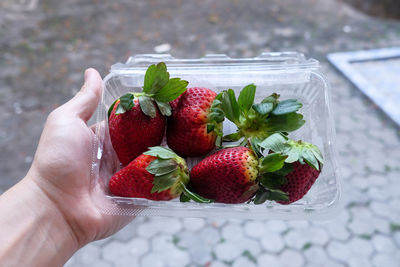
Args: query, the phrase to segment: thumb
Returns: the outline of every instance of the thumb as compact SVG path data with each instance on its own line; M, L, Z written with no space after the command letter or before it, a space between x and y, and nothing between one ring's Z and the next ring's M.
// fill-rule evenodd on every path
M86 122L91 118L96 109L101 96L102 86L102 80L100 75L94 68L90 68L85 71L84 80L85 78L84 84L79 92L69 101L65 105L66 112L68 112L71 114L75 114L79 117Z

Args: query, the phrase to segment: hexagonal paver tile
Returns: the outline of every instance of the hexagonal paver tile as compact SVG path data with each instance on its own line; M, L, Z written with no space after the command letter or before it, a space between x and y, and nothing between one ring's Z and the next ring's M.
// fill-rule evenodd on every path
M288 247L294 248L298 250L302 249L306 243L308 243L307 238L308 240L308 238L307 234L303 231L304 229L300 230L290 230L284 237L285 242Z
M198 235L194 234L196 233L186 231L182 231L182 232L176 235L176 239L175 241L179 247L183 247L181 248L187 249L191 247L199 245L199 244L204 245L208 245L202 238L198 238Z
M157 254L153 253L149 253L144 256L141 261L141 266L146 266L159 267L163 267L165 266L163 260Z
M130 248L127 244L119 242L120 241L111 241L111 242L104 246L102 250L102 254L104 259L108 261L113 263L114 265L123 267L128 266L137 266L137 258L133 257L129 252Z
M322 267L320 266L327 267L348 267L348 266L342 263L330 260L327 260L323 265L317 264L308 264L304 266L309 267Z
M377 173L373 174L368 177L368 181L370 186L383 186L387 185L388 181L388 178L383 174L375 174ZM384 164L381 165L383 165L383 171L384 169ZM380 170L382 167L382 166L380 166ZM372 198L375 199L375 197Z
M371 235L375 230L373 224L371 224L370 220L355 218L348 226L350 231L355 234L358 235Z
M227 267L229 266L224 263L219 261L213 261L210 266L211 267Z
M370 198L375 200L384 201L388 200L391 197L388 193L387 195L387 190L386 188L372 187L370 186L367 192Z
M267 251L271 252L275 252L275 253L279 252L284 248L285 244L283 239L281 235L277 233L268 231L270 232L265 232L261 239L261 244L263 248Z
M375 217L371 219L370 222L373 226L375 230L381 233L388 234L390 233L390 223L389 221L379 217Z
M223 261L232 261L234 260L242 254L242 249L238 246L236 242L232 242L229 241L215 245L215 253L218 259L222 260Z
M240 225L232 224L226 224L222 229L222 237L227 240L236 241L237 241L243 238L243 229Z
M141 261L141 266L145 266L166 267L184 267L190 263L190 258L187 252L182 250L176 249L172 249L168 250L159 252L152 252L148 254L144 255Z
M386 236L380 235L375 235L371 240L376 251L379 253L389 254L390 255L398 251L395 244L392 240L392 239Z
M207 244L212 245L217 243L221 239L220 234L216 229L208 227L205 228L199 232L200 236L201 239Z
M350 234L346 227L345 228L345 224L340 222L341 221L334 220L336 221L329 222L325 227L327 230L331 238L339 240L345 240L349 238Z
M367 240L360 238L357 237L352 239L347 243L348 250L349 248L350 250L353 255L367 258L368 257L372 254L373 250L373 248L369 240Z
M287 222L287 224L290 228L299 229L305 228L309 227L310 223L311 222L305 221L291 221Z
M134 238L127 244L129 247L129 252L135 257L139 257L145 253L149 250L149 243L148 239L140 238Z
M399 267L399 261L396 261L393 257L392 255L382 254L376 254L372 259L373 266L378 267ZM400 260L400 259L396 259L398 260Z
M201 218L184 218L183 221L183 225L186 230L195 232L199 230L204 227L205 223L205 219Z
M145 238L149 238L160 232L161 229L160 229L154 225L154 224L150 222L145 222L147 223L140 224L138 227L137 231L138 235Z
M392 213L387 203L384 203L376 201L372 203L371 202L370 208L371 206L371 209L375 214L387 218L385 219L389 219L391 217L391 213Z
M258 255L261 251L261 247L259 243L259 242L249 238L242 238L237 244L241 249L243 253L248 253L254 256Z
M279 258L275 255L269 254L263 254L259 256L257 260L258 264L259 267L272 266L281 266Z
M396 231L393 236L395 241L396 241L398 247L400 250L400 231Z
M284 232L288 230L288 226L286 222L285 221L273 220L269 220L265 222L265 229L279 233L280 233Z
M259 239L263 234L267 228L266 224L263 223L258 221L247 221L244 226L244 231L247 236Z
M158 235L152 238L151 245L152 243L152 251L156 252L161 251L166 251L175 249L175 245L173 243L173 238L171 235L167 235L161 234L162 235Z
M280 263L282 264L277 266L294 267L302 267L305 262L303 257L299 252L292 250L285 250L279 255Z
M328 244L327 249L328 254L334 259L344 261L342 262L347 262L348 260L351 256L351 252L348 248L347 245L341 242L337 241L333 241Z
M323 266L326 261L328 260L328 256L323 248L319 246L311 246L310 248L305 250L304 253L305 257L307 261L307 264L311 264Z
M203 244L199 244L192 246L188 247L187 250L193 263L200 264L198 265L204 266L208 264L208 263L212 261L212 247L202 243Z
M90 265L94 263L100 257L101 253L101 248L97 246L92 244L89 244L79 250L74 256L77 263L83 265Z
M176 249L170 249L172 250L165 251L163 255L164 261L165 262L167 267L184 267L188 264L190 263L190 257L187 251ZM152 266L150 265L145 265L148 266Z
M367 258L363 258L356 256L349 258L348 263L349 267L370 267L371 265L371 263L369 259Z
M307 233L308 237L307 239L309 243L320 245L324 245L328 242L329 238L329 237L326 230L319 227L314 227L307 229L305 232Z
M252 261L245 257L239 257L239 258L235 260L232 266L233 267L256 267L256 264Z

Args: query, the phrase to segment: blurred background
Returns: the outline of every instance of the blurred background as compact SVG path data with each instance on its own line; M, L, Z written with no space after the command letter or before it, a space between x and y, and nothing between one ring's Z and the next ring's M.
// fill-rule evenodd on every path
M332 88L332 106L335 117L344 206L343 210L334 220L317 222L297 221L260 221L221 219L138 218L120 232L110 238L92 243L78 251L65 266L104 266L189 267L318 266L400 266L400 149L399 128L375 105L328 63L326 56L332 52L400 46L400 2L396 0L287 0L253 1L237 0L203 1L163 0L133 1L124 0L106 1L96 0L66 1L44 0L1 0L0 8L0 192L3 192L23 178L31 164L44 122L50 111L72 97L82 85L84 68L95 67L104 78L112 64L125 61L130 55L145 53L168 53L180 58L196 58L208 53L223 53L233 57L252 57L268 51L299 51L319 60ZM400 92L400 85L394 83L393 87Z

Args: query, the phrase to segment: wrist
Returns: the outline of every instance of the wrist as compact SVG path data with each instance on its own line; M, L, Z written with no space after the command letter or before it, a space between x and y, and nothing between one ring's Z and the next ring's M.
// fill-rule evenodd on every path
M7 218L1 219L1 225L7 225L10 229L4 232L5 238L9 240L10 244L9 250L5 252L15 255L14 260L17 260L20 266L22 260L27 264L41 266L62 266L73 254L79 247L73 232L65 219L54 203L32 179L26 177L10 190L3 194L0 199L1 210L6 210L8 214ZM25 241L21 245L21 239ZM21 251L21 255L18 257L19 251ZM5 255L0 255L0 259ZM6 255L6 258L11 258Z

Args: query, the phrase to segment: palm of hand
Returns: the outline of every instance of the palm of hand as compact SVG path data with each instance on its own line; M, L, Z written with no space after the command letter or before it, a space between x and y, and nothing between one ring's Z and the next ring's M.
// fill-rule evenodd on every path
M100 213L96 208L90 193L91 159L95 134L85 123L94 112L100 95L94 91L89 91L91 86L101 88L101 79L96 79L88 88L84 88L80 93L69 102L52 112L48 118L42 134L32 167L30 171L35 182L55 205L71 228L80 247L91 241L103 238L117 231L125 225L131 218L124 217L108 216Z

